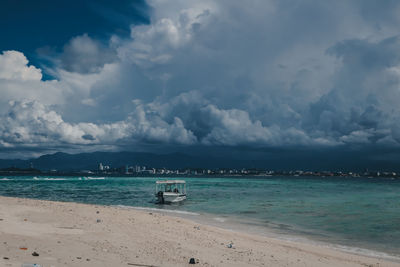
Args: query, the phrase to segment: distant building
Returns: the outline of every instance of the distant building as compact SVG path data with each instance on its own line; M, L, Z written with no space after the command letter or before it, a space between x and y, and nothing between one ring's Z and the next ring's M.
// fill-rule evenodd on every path
M127 164L125 167L125 174L129 174L129 167Z
M135 171L136 173L140 173L141 171L140 166L136 165L135 167Z

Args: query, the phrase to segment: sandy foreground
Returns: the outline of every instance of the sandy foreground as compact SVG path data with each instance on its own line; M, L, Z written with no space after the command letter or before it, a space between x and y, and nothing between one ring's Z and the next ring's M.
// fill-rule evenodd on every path
M0 197L0 266L20 266L24 263L37 263L44 267L71 266L214 266L381 266L400 266L399 263L350 254L319 246L289 242L271 238L230 231L211 226L203 225L189 220L157 213L102 206ZM190 265L188 260L192 257L198 259L198 264ZM226 246L233 242L232 249ZM40 256L31 256L35 251Z

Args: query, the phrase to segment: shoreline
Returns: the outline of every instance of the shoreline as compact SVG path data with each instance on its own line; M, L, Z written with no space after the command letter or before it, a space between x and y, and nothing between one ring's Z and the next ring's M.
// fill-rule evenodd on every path
M363 256L316 245L284 240L263 236L245 233L204 224L185 218L140 210L119 208L115 207L67 202L59 202L31 199L0 197L0 233L1 237L0 250L0 266L19 266L23 263L37 263L43 266L120 266L136 265L161 266L189 266L189 259L193 257L200 262L194 266L400 266L400 263L380 258ZM36 252L40 255L36 258L30 254Z
M219 216L215 214L207 213L198 213L194 212L168 209L160 209L148 207L138 207L132 206L116 205L115 207L130 210L135 210L160 213L168 216L172 216L187 219L200 224L211 226L234 232L238 232L253 235L261 236L287 242L293 242L297 244L305 244L333 249L342 252L363 256L383 259L398 263L400 263L400 255L391 254L387 252L366 248L330 242L327 240L321 240L315 239L305 234L301 235L294 230L291 232L279 232L278 230L256 224L248 224L249 222L242 219L242 218L231 216ZM235 218L235 222L231 220Z

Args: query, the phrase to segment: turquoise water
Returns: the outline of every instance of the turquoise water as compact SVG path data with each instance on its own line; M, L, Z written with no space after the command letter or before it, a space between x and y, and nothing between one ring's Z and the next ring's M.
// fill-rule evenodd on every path
M253 227L289 236L301 236L309 239L347 246L358 247L400 256L400 180L377 178L324 178L302 177L202 178L186 178L188 194L188 198L183 205L164 205L156 204L153 197L156 178L105 177L101 178L69 177L4 177L0 178L0 195L62 201L70 201L97 204L154 208L167 210L184 211L216 217L219 223L237 222L244 226Z

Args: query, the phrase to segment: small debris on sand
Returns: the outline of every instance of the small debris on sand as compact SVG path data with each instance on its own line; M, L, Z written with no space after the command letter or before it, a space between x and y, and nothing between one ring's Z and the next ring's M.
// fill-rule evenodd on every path
M189 263L190 264L194 264L199 263L199 260L194 258L190 258Z
M33 252L32 255L33 256L37 257L38 256L40 255L36 252Z

